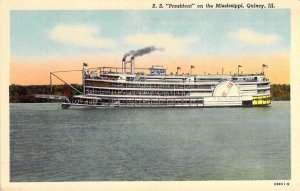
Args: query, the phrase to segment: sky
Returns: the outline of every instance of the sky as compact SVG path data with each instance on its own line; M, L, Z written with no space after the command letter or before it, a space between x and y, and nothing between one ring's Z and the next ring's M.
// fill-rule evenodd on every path
M90 11L11 11L10 25L11 59L11 84L49 84L49 72L57 70L81 69L83 62L88 62L90 66L115 66L120 67L122 56L129 51L151 46L155 46L164 49L136 59L136 67L149 67L154 64L166 65L170 73L180 66L184 72L188 72L190 65L196 65L195 73L215 73L220 72L220 68L224 67L225 72L235 72L237 65L242 65L243 73L260 72L262 64L267 64L266 73L274 83L289 83L290 22L290 11L286 9L250 10L221 10L112 10ZM80 83L81 75L64 76L72 83Z

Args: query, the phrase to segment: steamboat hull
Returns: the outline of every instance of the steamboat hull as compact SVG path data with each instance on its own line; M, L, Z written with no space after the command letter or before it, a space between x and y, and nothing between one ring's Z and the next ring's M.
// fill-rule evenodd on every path
M227 97L219 96L201 97L169 98L154 98L148 97L144 98L136 97L135 98L129 97L104 97L100 98L91 96L81 95L69 102L63 103L62 106L63 109L74 108L108 108L113 107L144 108L190 108L213 107L255 107L266 106L271 105L270 96L268 95L253 97L249 101L249 96L243 98L242 96L233 96Z
M231 108L238 107L267 107L271 104L265 104L253 106L245 105L220 105L210 106L206 106L202 104L196 105L116 105L112 106L106 105L92 105L94 106L88 105L84 105L64 103L62 105L63 110L64 109L91 109L110 108L214 108L233 107Z

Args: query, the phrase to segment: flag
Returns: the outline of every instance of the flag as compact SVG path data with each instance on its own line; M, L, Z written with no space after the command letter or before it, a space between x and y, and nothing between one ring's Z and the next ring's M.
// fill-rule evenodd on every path
M177 70L181 70L181 67L177 67Z
M240 65L238 65L238 67L243 67Z
M268 68L268 65L263 64L262 66L266 68Z
M87 63L83 63L83 67L87 67L89 65Z
M195 68L195 66L191 65L191 69Z

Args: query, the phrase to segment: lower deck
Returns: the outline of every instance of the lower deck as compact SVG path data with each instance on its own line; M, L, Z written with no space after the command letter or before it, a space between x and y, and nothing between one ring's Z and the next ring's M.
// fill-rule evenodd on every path
M62 104L62 108L77 107L99 108L104 107L240 107L263 106L271 104L270 96L264 96L259 99L256 97L251 100L242 100L241 97L214 97L182 98L115 98L117 97L112 98L108 97L104 98L88 97L78 97L74 98L70 101L68 101Z

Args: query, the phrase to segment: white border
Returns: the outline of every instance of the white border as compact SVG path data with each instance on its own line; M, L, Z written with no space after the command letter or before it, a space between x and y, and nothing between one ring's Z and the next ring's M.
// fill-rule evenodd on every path
M1 129L0 133L1 137L0 141L1 145L1 177L0 188L4 190L66 190L124 190L197 190L254 190L258 191L275 190L300 190L299 174L300 170L300 151L299 147L300 143L300 131L299 120L300 100L300 45L300 0L294 0L284 1L276 0L270 1L260 0L252 1L254 0L245 1L227 0L226 2L230 3L234 2L239 3L274 3L277 8L286 8L291 10L291 55L290 59L291 77L291 119L292 173L291 180L247 181L185 181L155 182L80 182L46 183L13 183L9 182L9 100L8 96L9 78L10 51L9 42L9 14L10 10L22 10L26 9L35 10L75 10L124 9L151 9L152 3L164 3L168 2L181 3L210 3L221 2L214 0L207 0L203 1L197 0L184 0L180 1L176 0L155 0L151 1L119 0L66 0L63 2L59 0L28 0L24 1L12 0L0 0L0 83L0 107L1 105L0 116ZM274 182L289 182L290 186L274 186Z

